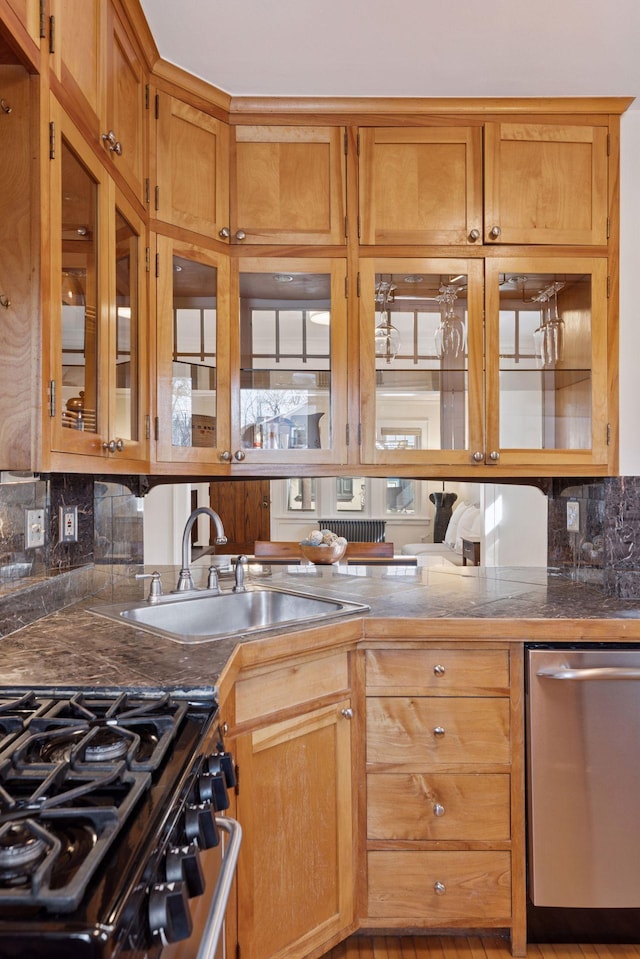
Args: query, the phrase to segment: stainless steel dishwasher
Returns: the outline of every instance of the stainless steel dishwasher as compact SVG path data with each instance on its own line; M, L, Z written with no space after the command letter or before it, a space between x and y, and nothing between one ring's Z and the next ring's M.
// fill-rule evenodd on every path
M640 907L640 649L601 648L561 649L528 649L527 654L527 735L529 897L535 906L609 908Z

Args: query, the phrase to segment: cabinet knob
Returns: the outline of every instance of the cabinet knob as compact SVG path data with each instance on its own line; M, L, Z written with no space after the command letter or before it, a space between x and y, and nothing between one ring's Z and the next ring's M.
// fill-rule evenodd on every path
M353 709L349 707L341 709L341 715L345 718L349 719L353 718Z
M439 737L443 737L445 734L445 729L441 726L438 726L434 727L433 732L434 736Z
M477 229L472 229L469 233L468 237L470 241L474 242L480 238L480 231Z
M493 226L489 232L489 236L493 239L497 239L501 234L501 229L500 227L496 225L497 226Z
M242 230L238 230L235 234L235 239L238 241L243 241L246 237L246 232Z
M434 803L433 808L434 815L437 817L442 817L445 813L445 808L442 804L438 803Z
M483 462L484 458L484 455L482 451L475 451L472 456L473 461L477 463Z
M124 442L122 439L118 438L115 442L115 450L118 452L122 452L124 449Z
M245 452L243 450L239 450L234 453L234 457L237 461L241 462L245 460L246 456Z
M434 667L433 671L436 676L441 676L445 674L446 670L444 666L440 664L436 664Z
M110 453L121 452L124 448L124 441L121 439L113 440L103 442L102 446L104 450Z
M444 895L446 892L446 885L439 881L434 882L434 892L438 895Z
M122 151L123 152L121 143L117 140L114 131L110 130L107 134L102 134L103 141L108 144L110 151L115 153L118 156L122 155Z
M219 236L224 239L229 238L230 236L230 230L228 227L224 227L219 230Z
M0 294L0 304L3 308L7 309L10 307L11 303L10 299L4 294Z
M225 462L229 462L231 459L231 454L229 450L225 450L220 453L220 459Z
M495 450L491 451L489 455L489 459L493 462L497 462L499 460L500 456L500 455L499 451Z

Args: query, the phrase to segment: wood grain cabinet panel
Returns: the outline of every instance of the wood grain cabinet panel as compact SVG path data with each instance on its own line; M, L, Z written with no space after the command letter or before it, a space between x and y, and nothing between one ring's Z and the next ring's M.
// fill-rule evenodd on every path
M506 852L482 851L448 852L426 851L373 851L368 853L368 911L372 918L392 917L406 920L410 925L417 915L428 915L431 920L444 925L448 922L459 923L464 919L469 925L500 917L508 919L511 909L511 883L510 854Z
M101 132L101 138L108 156L111 160L111 168L132 190L136 198L143 201L147 168L147 143L145 113L147 76L142 57L133 39L119 18L114 8L110 5L107 18L106 101L103 123L105 127ZM112 149L112 143L103 136L112 132L121 147L121 152Z
M408 650L383 649L365 651L365 661L367 689L370 694L378 687L384 689L386 695L488 695L507 694L509 686L509 656L506 650L475 651L466 649L457 650L444 647L440 649L435 648Z
M367 838L374 840L435 840L508 841L510 837L510 775L504 774L462 773L448 774L410 772L406 773L371 773L367 778Z
M234 161L232 168L231 219L231 243L343 244L345 240L345 182L344 129L339 127L286 127L249 125L235 127Z
M509 703L507 698L476 698L394 697L367 697L367 763L408 764L465 763L471 764L510 763L509 723Z

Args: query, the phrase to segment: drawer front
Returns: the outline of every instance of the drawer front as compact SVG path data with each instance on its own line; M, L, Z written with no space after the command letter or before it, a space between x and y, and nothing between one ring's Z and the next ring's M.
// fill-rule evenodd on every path
M440 698L436 697L369 697L366 704L367 726L367 762L385 764L465 763L474 764L508 764L510 760L510 734L509 701L505 699Z
M239 680L235 686L236 708L236 722L243 722L264 715L269 715L279 710L289 708L349 689L349 674L347 653L336 654L268 671L263 671Z
M387 649L366 651L366 687L377 687L392 688L404 693L436 695L487 695L506 694L509 688L509 654L507 650L477 650L440 648L436 649Z
M396 918L418 923L426 921L434 925L458 920L474 922L484 920L509 919L511 914L511 881L510 856L509 852L475 851L454 852L398 851L370 851L368 855L368 914L370 918Z
M370 773L367 778L367 838L374 840L453 840L476 841L508 841L510 837L510 778L508 774L470 774Z

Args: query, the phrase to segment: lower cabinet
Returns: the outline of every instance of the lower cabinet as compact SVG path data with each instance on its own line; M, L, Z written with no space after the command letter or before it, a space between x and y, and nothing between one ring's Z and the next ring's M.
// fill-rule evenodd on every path
M352 709L349 695L324 705L309 703L277 722L266 716L248 732L239 734L232 745L239 771L237 814L244 831L237 874L238 942L242 959L273 959L301 957L327 949L352 932L354 915L354 809L352 797ZM287 676L286 669L261 677L267 699ZM322 674L323 662L331 673L332 659L323 659L315 667L321 688L329 674ZM289 693L295 692L298 669L291 669ZM243 700L242 690L235 703L238 710Z
M515 794L513 726L519 728L520 693L511 696L511 650L450 647L427 644L422 648L404 648L396 641L392 647L365 650L366 714L366 888L362 926L380 929L507 928L511 934L513 955L525 954L526 936L522 889L514 889L513 875L523 873L523 848L521 823L514 824L514 809L520 808ZM520 759L516 759L516 782L520 782Z

